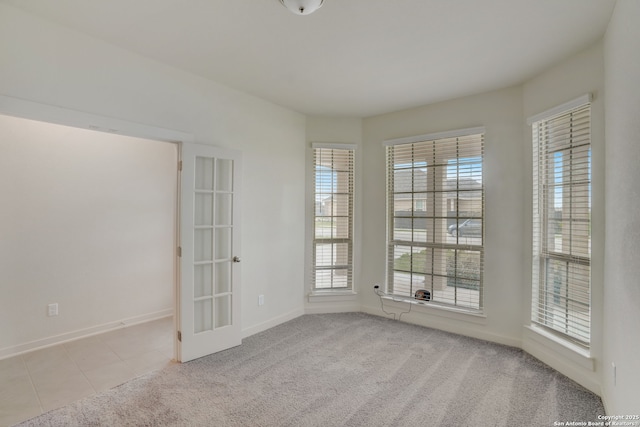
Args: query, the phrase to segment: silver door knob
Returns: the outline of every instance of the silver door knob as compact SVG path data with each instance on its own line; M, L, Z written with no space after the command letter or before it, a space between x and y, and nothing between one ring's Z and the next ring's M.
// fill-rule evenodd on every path
M235 263L239 263L241 261L240 257L236 256L235 255L232 259L233 262Z

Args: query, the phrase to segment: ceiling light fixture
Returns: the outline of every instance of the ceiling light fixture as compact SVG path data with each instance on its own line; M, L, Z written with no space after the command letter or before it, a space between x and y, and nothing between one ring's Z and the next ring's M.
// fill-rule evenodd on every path
M308 15L312 13L318 9L323 5L324 0L280 0L281 4L291 11L293 13L297 15Z

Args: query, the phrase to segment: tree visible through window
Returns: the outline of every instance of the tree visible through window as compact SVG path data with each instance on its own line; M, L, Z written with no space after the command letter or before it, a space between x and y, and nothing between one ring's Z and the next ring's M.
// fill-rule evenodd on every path
M432 302L479 310L483 307L482 277L483 273L483 229L484 207L483 166L483 128L442 134L387 141L387 174L388 240L387 291L395 295L413 297L417 289L425 289L431 292Z
M352 255L354 172L354 148L348 145L314 144L314 177L315 191L313 257L313 277L312 282L314 290L346 290L352 288Z

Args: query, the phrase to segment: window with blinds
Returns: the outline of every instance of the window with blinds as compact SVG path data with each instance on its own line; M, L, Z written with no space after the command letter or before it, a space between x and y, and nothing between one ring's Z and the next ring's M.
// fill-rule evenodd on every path
M312 286L314 290L347 290L352 288L353 256L353 211L354 189L354 160L355 146L344 144L313 144L314 164L314 181L315 185L314 200L314 210L313 269Z
M575 343L588 347L590 340L590 291L591 225L591 166L590 105L587 99L586 103L532 122L534 159L533 178L533 238L532 321L561 334Z
M397 296L414 297L416 290L423 289L430 291L432 302L474 310L481 310L483 306L483 263L484 207L483 160L484 128L474 128L465 130L386 141L387 149L387 231L387 292Z

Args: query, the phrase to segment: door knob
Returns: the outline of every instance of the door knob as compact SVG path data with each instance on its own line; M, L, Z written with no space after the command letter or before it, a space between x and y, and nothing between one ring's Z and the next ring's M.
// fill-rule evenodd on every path
M232 259L233 262L235 263L239 263L241 261L240 257L236 256L235 255Z

